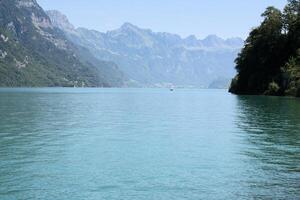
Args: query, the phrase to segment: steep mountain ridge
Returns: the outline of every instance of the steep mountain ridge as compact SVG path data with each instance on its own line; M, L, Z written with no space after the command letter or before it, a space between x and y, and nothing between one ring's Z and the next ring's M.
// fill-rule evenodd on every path
M111 82L105 78L105 74L102 73L102 68L109 68L112 66L108 63L92 63L86 60L81 53L83 47L78 47L68 40L63 32L55 27L48 16L35 0L1 0L0 5L0 86L10 87L23 86L35 87L40 86L85 86L96 87L111 86Z

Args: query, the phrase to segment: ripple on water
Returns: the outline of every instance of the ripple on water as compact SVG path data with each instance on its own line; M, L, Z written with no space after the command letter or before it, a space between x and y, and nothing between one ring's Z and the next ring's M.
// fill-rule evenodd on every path
M300 104L299 100L290 98L235 96L229 94L224 90L189 90L179 89L172 93L163 89L53 89L0 89L0 199L92 199L258 199L297 199L300 195Z

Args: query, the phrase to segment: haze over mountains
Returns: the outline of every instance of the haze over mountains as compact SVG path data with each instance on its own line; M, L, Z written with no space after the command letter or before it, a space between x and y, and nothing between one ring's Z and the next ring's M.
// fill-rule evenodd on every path
M129 23L126 23L118 29L104 33L84 28L76 28L68 21L67 17L58 11L46 11L54 26L64 31L67 37L74 43L90 50L93 55L99 59L115 62L128 78L127 85L138 86L157 86L159 87L172 85L176 86L193 87L219 87L223 88L227 86L231 77L235 75L234 64L234 60L243 45L243 40L240 38L233 38L225 40L214 35L211 35L201 41L192 35L186 38L182 38L178 35L167 33L156 33L148 29L143 29Z
M84 28L75 28L68 20L66 16L57 11L44 11L35 0L0 0L0 86L10 87L23 86L78 86L101 87L165 87L170 86L223 88L229 85L229 80L235 75L234 60L243 45L243 40L239 38L224 39L211 35L201 41L194 36L183 38L177 35L168 33L156 33L148 29L143 29L129 23L126 23L118 29L104 33Z

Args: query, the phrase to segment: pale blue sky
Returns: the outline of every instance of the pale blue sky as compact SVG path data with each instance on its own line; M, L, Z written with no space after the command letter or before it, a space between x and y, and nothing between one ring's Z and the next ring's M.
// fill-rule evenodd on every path
M37 0L44 9L56 9L66 14L72 23L77 27L84 27L101 31L105 31L115 29L119 27L125 22L129 22L143 28L149 28L154 31L175 33L184 37L193 34L200 38L202 38L210 34L215 34L224 38L239 36L245 38L252 27L257 26L261 20L260 15L266 7L272 5L278 8L283 8L287 0Z

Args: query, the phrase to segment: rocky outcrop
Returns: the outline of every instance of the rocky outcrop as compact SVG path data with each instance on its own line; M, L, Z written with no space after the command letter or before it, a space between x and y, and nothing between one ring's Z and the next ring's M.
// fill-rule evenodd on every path
M38 7L38 5L36 1L37 0L16 0L16 4L18 8L25 8L23 7L27 8L31 8Z
M55 10L48 10L50 11L46 11L47 15L50 17L52 24L56 27L65 31L75 31L75 27L71 24L66 16L60 12Z

